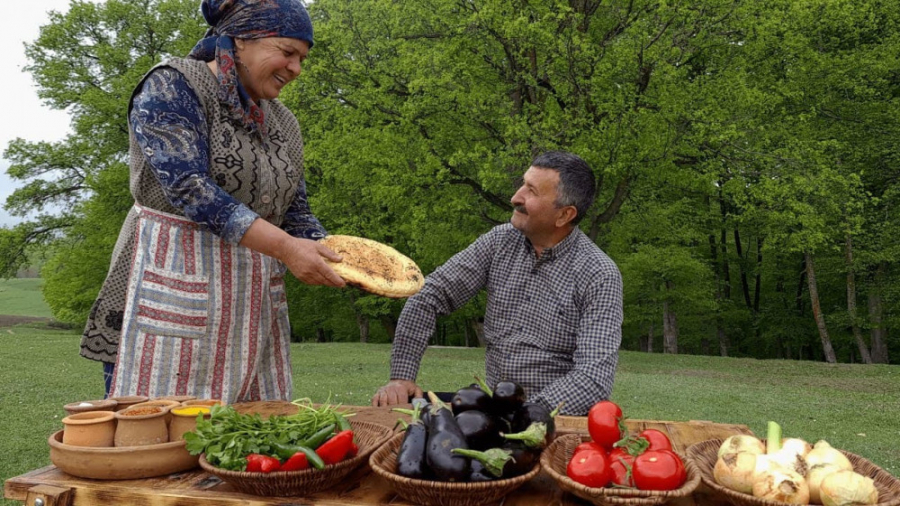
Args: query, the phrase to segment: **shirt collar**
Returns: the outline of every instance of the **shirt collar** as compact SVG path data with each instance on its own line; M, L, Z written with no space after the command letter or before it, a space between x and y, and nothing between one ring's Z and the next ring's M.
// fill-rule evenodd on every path
M574 245L577 240L577 236L584 234L577 225L569 234L558 243L550 248L544 248L541 254L539 261L542 263L551 261L566 254L573 249ZM528 238L522 234L523 240L530 255L534 255L534 247Z

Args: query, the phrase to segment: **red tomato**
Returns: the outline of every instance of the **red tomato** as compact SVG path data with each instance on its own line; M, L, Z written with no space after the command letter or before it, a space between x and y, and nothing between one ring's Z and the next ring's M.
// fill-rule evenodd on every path
M634 458L633 471L634 482L638 489L645 490L674 490L680 488L686 478L686 471L683 463L677 454L668 450L649 450Z
M588 449L573 455L567 466L567 473L568 477L575 481L588 487L599 488L605 487L610 481L610 470L608 458L605 451L598 451Z
M620 407L611 401L600 401L592 407L589 411L587 419L588 430L593 441L599 444L608 450L612 449L613 445L623 437L620 425L622 418L622 411Z
M573 455L585 450L591 450L600 451L606 453L606 449L600 445L592 441L588 442L584 442L576 446L575 451L574 449Z
M621 448L615 448L610 452L609 457L612 483L621 486L635 488L632 469L634 457Z
M653 450L673 450L671 442L666 434L656 429L645 429L638 434L638 437L648 440L649 444L648 451Z

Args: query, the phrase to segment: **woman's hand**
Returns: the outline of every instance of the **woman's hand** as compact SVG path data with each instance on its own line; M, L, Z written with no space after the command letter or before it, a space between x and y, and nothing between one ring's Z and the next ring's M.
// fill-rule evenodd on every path
M307 284L340 287L346 286L344 280L326 263L325 259L337 262L341 260L340 256L328 248L314 240L295 238L290 238L280 259L297 279Z
M325 260L340 261L341 257L328 248L313 240L297 238L291 236L281 229L263 219L256 219L247 230L241 240L240 245L277 259L284 263L294 276L302 282L312 285L323 285L337 287L345 286L343 279L334 272Z

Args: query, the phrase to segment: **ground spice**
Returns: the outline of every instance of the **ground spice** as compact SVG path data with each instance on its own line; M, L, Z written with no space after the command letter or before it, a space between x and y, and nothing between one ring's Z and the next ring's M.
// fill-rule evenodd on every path
M201 413L206 414L210 413L210 408L202 406L191 406L189 407L177 408L172 410L172 413L176 415L195 416Z
M145 406L147 407L142 407L131 409L126 410L121 413L121 416L138 416L143 415L154 414L162 412L162 408L154 406Z

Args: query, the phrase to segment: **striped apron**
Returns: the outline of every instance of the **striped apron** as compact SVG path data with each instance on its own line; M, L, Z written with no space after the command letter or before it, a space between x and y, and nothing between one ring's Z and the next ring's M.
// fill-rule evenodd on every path
M169 395L191 395L222 400L229 403L259 400L291 400L292 392L289 340L290 333L283 279L285 268L281 262L241 246L229 244L185 218L135 205L138 215L134 255L130 273L122 332L110 396L139 395L154 397Z

